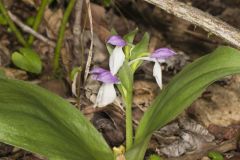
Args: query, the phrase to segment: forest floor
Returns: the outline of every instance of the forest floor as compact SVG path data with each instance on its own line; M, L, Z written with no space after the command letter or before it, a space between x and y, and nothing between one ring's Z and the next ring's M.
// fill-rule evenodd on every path
M218 151L224 155L225 159L234 160L240 160L239 143L238 138L240 131L240 76L236 75L227 77L214 83L182 114L175 120L154 134L146 156L152 153L156 153L170 160L207 160L207 153L210 151ZM105 7L100 2L96 0L91 3L94 36L93 45L93 58L91 66L95 66L108 67L108 56L105 44L107 39L111 34L111 29L114 28L121 36L139 27L139 32L135 40L136 42L140 40L144 32L148 32L151 37L149 47L150 52L159 47L167 47L176 51L178 55L164 64L163 81L164 85L187 64L204 55L211 52L219 45L228 45L223 40L190 23L171 15L160 9L143 1L115 0L109 7ZM101 131L110 146L117 146L123 143L125 139L125 126L124 113L117 103L103 108L97 109L93 109L93 103L100 85L89 78L80 88L81 97L79 99L73 96L71 89L71 81L68 76L72 70L73 64L78 64L77 60L73 52L73 37L72 30L74 14L72 14L66 30L63 46L61 52L61 65L63 69L63 78L60 80L52 79L52 62L54 54L54 47L36 38L33 44L33 48L40 56L43 63L44 69L42 73L38 75L29 73L16 67L11 61L11 54L21 46L18 42L14 34L5 26L0 25L0 66L7 76L13 78L28 81L31 83L37 84L63 97L72 103L91 120L97 129ZM133 113L134 125L136 126L147 107L160 91L152 75L152 63L144 63L137 72L134 85L134 102ZM189 4L225 21L229 24L239 29L240 23L240 0L181 0ZM66 3L65 1L58 1L45 10L42 22L38 32L45 37L53 42L56 42L61 21ZM15 1L4 1L9 11L20 19L24 24L29 17L36 15L36 9L39 5L39 0L29 0ZM20 149L0 143L0 160L40 160L45 158ZM86 6L84 4L82 15L82 31L81 45L84 57L88 56L91 40L91 35ZM28 33L24 32L22 27L20 28L25 37L28 37ZM85 58L82 65L86 64Z

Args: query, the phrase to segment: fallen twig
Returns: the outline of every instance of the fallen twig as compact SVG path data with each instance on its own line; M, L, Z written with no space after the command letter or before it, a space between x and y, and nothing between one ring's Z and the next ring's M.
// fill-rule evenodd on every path
M52 41L48 39L42 35L35 31L30 27L26 25L19 19L13 14L9 11L8 12L8 13L10 17L12 20L13 21L24 31L31 34L35 37L49 45L53 47L57 46L56 45L55 42Z
M154 5L166 11L167 12L194 24L201 27L207 31L216 35L220 37L225 40L232 45L238 48L240 48L240 31L237 29L231 26L225 22L215 17L211 16L211 15L191 6L181 2L179 2L175 0L143 0Z
M90 25L91 41L89 52L87 61L85 71L84 78L84 82L86 82L90 69L92 59L93 53L93 23L91 10L90 1L88 0L86 0L86 4L87 6L89 19Z

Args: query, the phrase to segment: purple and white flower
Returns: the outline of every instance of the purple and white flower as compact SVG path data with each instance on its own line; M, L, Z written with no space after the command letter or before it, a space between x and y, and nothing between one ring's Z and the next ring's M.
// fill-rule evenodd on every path
M93 75L93 79L98 81L103 82L103 83L98 92L98 93L94 107L98 106L99 107L103 107L107 105L112 103L115 99L117 95L115 90L114 85L115 84L119 83L119 81L117 77L115 76L109 71L102 68L95 68L90 72Z
M138 60L142 60L151 61L155 62L153 69L153 75L155 78L157 83L161 90L162 88L162 72L161 63L165 62L167 59L175 55L176 53L172 50L168 48L160 48L156 50L148 57L144 57L138 58L130 62L130 64L131 64L136 61Z
M109 62L110 72L113 74L111 75L115 75L123 64L125 59L125 55L122 49L126 44L126 43L121 37L117 35L115 35L111 36L108 40L107 43L115 46L115 49L114 47L113 51L110 56Z
M111 53L109 61L109 65L110 71L106 70L102 68L95 68L90 72L93 76L93 79L103 82L103 83L98 92L98 93L94 107L98 106L99 107L103 107L113 102L117 96L115 91L114 84L120 83L117 77L115 76L120 68L123 64L125 60L125 55L122 49L126 44L126 43L120 36L114 35L115 36L111 36L108 40L107 43L112 45L115 46L112 53Z

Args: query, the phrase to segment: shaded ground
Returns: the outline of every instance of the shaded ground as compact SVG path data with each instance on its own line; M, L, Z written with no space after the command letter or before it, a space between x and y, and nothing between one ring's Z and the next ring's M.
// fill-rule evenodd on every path
M173 159L200 159L207 155L208 150L218 150L223 153L227 159L235 160L240 159L237 145L240 125L240 93L239 76L228 77L214 84L184 113L176 120L164 128L154 134L150 146L148 153L155 153ZM115 28L121 36L138 27L140 31L135 41L139 40L145 31L151 33L151 39L149 48L152 52L155 48L162 47L169 47L175 50L178 54L175 58L165 64L164 75L164 84L168 83L172 76L182 69L182 67L195 59L211 51L220 44L226 44L222 40L187 22L170 15L155 7L141 1L136 1L132 2L127 0L122 1L116 0L114 4L109 7L105 7L98 1L93 2L92 6L94 37L94 54L92 66L98 65L107 66L107 52L104 43L109 36L111 28ZM38 84L58 94L67 99L81 109L83 112L103 134L110 146L117 146L123 143L125 138L123 112L119 107L118 103L112 106L102 109L94 110L92 107L95 96L99 87L99 84L89 79L81 91L82 95L81 104L77 104L77 100L71 93L71 82L67 76L70 72L72 68L72 64L76 64L72 50L73 49L71 28L73 21L73 14L65 34L65 39L63 48L61 52L62 60L62 65L64 69L64 80L53 80L49 78L50 74L54 48L46 44L39 40L34 40L34 48L40 55L44 63L44 70L42 74L38 76L30 74L18 69L11 63L10 58L11 53L17 49L19 45L12 33L8 33L6 26L0 26L0 64L9 77L30 81ZM159 91L152 77L151 64L145 63L137 73L134 88L134 124L137 125L140 118L146 109ZM226 21L237 28L240 26L240 0L214 0L210 1L204 0L183 0L188 3ZM45 11L44 15L44 19L39 29L39 33L56 42L59 27L65 5L63 1L55 4ZM36 14L36 7L38 3L32 4L27 1L18 1L20 2L7 1L6 3L11 11L24 22L28 17ZM0 146L0 159L7 160L37 160L42 158L15 148L2 144ZM82 45L84 49L84 54L88 54L90 41L89 24L86 22L82 41ZM83 10L83 19L87 17L86 10Z

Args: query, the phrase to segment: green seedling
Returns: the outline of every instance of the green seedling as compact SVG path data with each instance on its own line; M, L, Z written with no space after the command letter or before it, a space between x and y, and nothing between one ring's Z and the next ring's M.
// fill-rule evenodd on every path
M147 159L150 160L164 160L162 158L157 155L153 154L154 155L149 155L151 156Z
M210 160L224 160L224 158L221 153L215 151L211 151L208 153L208 157L212 159Z
M33 50L29 48L20 48L19 51L15 51L14 54L13 52L11 58L14 64L18 67L29 72L37 74L41 73L42 69L42 63L40 58L38 54Z

